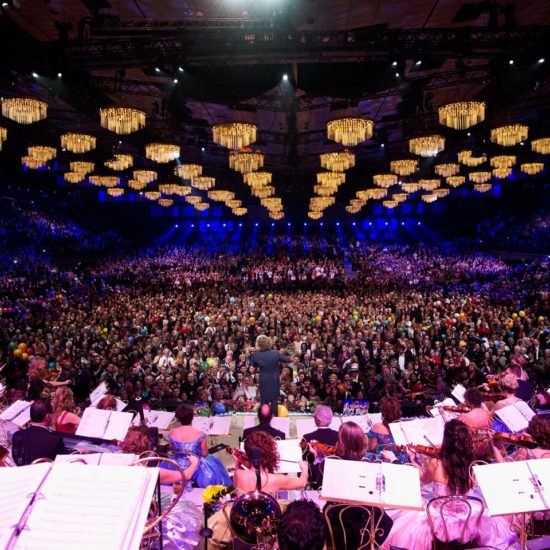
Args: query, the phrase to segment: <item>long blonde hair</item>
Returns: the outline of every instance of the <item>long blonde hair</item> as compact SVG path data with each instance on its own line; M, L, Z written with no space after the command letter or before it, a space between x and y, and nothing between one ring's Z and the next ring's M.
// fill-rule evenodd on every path
M54 410L56 420L63 412L73 412L75 406L74 399L73 391L69 388L65 386L59 386L56 391L52 402L52 406Z

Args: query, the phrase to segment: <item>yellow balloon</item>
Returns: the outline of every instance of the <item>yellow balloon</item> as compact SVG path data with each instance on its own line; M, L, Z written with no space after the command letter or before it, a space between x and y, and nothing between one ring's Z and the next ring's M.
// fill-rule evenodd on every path
M21 349L17 348L16 350L15 348L13 355L17 358L21 358L22 354L23 356L23 351Z
M278 405L278 416L281 417L288 417L288 410L286 406L284 405Z
M538 319L539 322L543 322L544 320L544 316L539 316Z
M209 366L211 367L215 365L215 359L213 358L208 358L206 361Z
M519 310L519 316L523 318L526 316L525 311L521 310L520 312Z
M256 317L252 316L249 319L249 323L252 324L254 324L256 319L254 318Z
M513 313L512 316L513 319L516 319L518 315L516 314L518 313Z

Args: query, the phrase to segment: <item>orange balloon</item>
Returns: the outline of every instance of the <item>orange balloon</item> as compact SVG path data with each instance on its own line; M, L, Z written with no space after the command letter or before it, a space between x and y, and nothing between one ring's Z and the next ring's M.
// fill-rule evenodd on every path
M25 352L27 348L27 344L22 342L18 345L18 349L19 349L23 352Z

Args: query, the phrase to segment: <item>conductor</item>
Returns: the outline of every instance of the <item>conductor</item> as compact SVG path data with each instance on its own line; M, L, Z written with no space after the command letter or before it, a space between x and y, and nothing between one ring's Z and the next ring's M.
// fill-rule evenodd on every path
M269 404L274 416L278 416L278 398L280 394L280 375L279 362L290 363L290 358L273 349L271 339L265 335L259 335L256 340L256 348L259 350L253 352L250 357L250 362L255 366L259 368L259 389L262 404Z

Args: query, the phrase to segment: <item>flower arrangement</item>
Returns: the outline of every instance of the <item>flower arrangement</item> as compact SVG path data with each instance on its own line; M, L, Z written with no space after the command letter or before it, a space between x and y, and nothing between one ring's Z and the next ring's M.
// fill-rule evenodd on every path
M208 485L203 491L201 495L210 511L212 513L220 509L228 501L234 496L236 490L234 486L214 485Z

